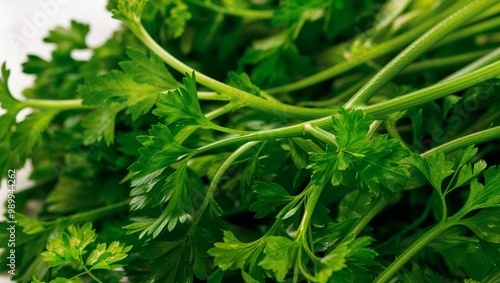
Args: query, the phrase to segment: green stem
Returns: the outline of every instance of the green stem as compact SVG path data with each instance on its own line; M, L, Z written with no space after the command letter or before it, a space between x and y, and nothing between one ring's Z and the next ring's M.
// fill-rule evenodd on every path
M271 19L274 13L274 10L258 10L248 9L233 7L222 7L211 3L206 1L189 0L185 0L185 2L201 7L208 9L217 13L240 17L256 19Z
M307 108L284 104L270 101L233 87L218 81L202 73L196 71L196 77L196 81L200 84L219 93L222 93L232 99L240 101L243 105L248 106L261 111L283 117L306 119L312 119L331 114L333 112L328 109L321 109ZM182 62L173 56L165 50L151 37L140 23L135 23L128 26L141 42L162 59L165 63L181 73L190 73L195 72L195 70Z
M239 135L243 135L251 133L252 131L239 130L221 126L213 123L212 122L210 127L211 129L226 133L231 134Z
M85 270L84 272L82 272L73 276L70 278L69 279L70 283L73 279L75 279L87 273Z
M447 44L466 38L472 36L479 34L483 34L487 31L497 29L500 24L500 18L494 17L492 19L480 22L464 28L452 33L445 37L430 49L434 49Z
M492 114L491 112L489 113L487 112L478 119L475 121L478 121L471 126L471 127L460 133L460 135L464 136L472 134L479 131L481 129L485 127L487 127L494 123L496 120L500 118L500 112L496 111L498 112L496 112Z
M310 222L316 206L321 195L323 189L328 181L328 178L324 177L319 180L320 181L314 182L310 182L306 190L308 191L307 196L306 205L305 203L304 213L302 217L301 221L297 230L296 239L303 242L303 243L307 243L307 233L310 226Z
M489 50L483 50L445 57L416 62L412 64L395 76L402 76L417 73L424 73L428 70L434 70L438 68L443 68L460 65L467 63L479 58L484 55L489 56L493 59L493 52L490 48ZM333 98L321 101L308 101L302 102L298 105L304 106L321 107L333 105L340 103L341 101L355 93L366 83L373 74L365 75L364 78L358 79L347 89ZM460 73L460 76L464 75L474 70L494 62L494 60L490 60L488 61L483 61L482 65L475 65L474 67ZM455 79L458 76L454 76Z
M228 169L235 161L239 157L248 150L260 142L255 141L253 142L249 142L243 145L231 154L218 169L213 179L210 184L205 197L199 209L195 219L190 228L191 232L198 224L213 198L213 196L218 186L220 181L225 173Z
M415 59L445 35L449 33L476 15L485 10L492 5L496 4L497 0L474 0L455 13L451 15L421 36L406 48L387 64L346 103L345 108L352 108L366 103L369 99L398 73L407 66Z
M422 73L428 70L434 70L438 68L442 68L459 65L470 62L479 58L482 56L487 54L493 50L479 50L481 51L470 52L462 54L433 59L417 62L410 65L405 69L396 75L399 76L417 73ZM464 72L454 77L455 78L466 74L469 72ZM480 66L481 68L487 64ZM493 63L492 61L486 64Z
M21 101L25 107L34 108L44 110L57 110L61 111L65 110L84 109L90 109L97 108L96 106L92 106L82 105L82 100L80 99L55 100L38 99L28 99Z
M206 100L223 101L227 101L231 100L230 97L220 93L204 91L199 91L197 93L198 95L198 99L201 100Z
M336 246L342 243L348 236L353 235L358 235L374 217L380 213L384 209L388 202L386 198L379 196L374 201L370 206L367 211L365 211L349 230L340 237L335 244Z
M461 77L443 82L412 92L408 94L391 99L390 100L359 108L365 111L365 113L374 115L377 118L386 116L392 113L405 110L443 97L447 95L467 88L486 80L500 75L500 60L494 63L475 71Z
M288 84L265 90L271 94L283 92L288 92L298 90L318 83L331 78L373 59L395 51L403 47L433 27L437 25L445 18L460 8L462 6L457 4L443 12L433 16L428 20L405 33L392 39L388 40L376 45L365 52L359 52L349 59L319 72L301 80ZM329 57L331 55L324 55ZM319 60L322 61L321 57Z
M500 61L499 61L462 77L437 84L405 95L372 105L360 108L366 113L374 116L375 119L379 119L396 112L405 110L434 100L464 89L487 79L500 75ZM280 128L262 131L253 132L242 136L232 137L225 139L203 146L198 149L199 153L240 142L296 137L303 135L304 126L307 122L316 127L320 127L326 130L332 129L331 115L319 119ZM486 132L481 132L468 138L477 141L486 140L492 138L492 133L495 138L498 133L491 129ZM460 144L458 148L463 147Z
M304 124L304 132L321 141L327 144L335 146L337 148L339 148L336 137L331 133L320 128L316 127L315 127L309 123Z
M496 139L500 139L500 125L492 128L474 133L454 140L441 145L429 150L422 154L423 157L427 157L437 151L442 151L446 153L454 152L455 151L467 147L471 145L475 145L479 144Z
M386 129L388 133L391 137L392 138L398 139L403 147L409 149L411 148L408 145L401 136L397 129L396 128L396 123L397 121L390 119L392 120L389 120L385 121Z
M81 253L79 256L80 262L82 265L86 273L97 282L100 283L102 283L102 281L100 280L91 273L91 272L86 266L84 262Z
M212 120L220 116L230 112L237 109L241 107L241 105L237 102L230 102L225 105L214 110L204 115L207 119ZM201 127L199 126L187 126L183 128L183 130L178 132L175 136L175 140L182 144L183 141L187 138L195 131Z
M457 78L465 75L473 71L488 65L497 61L500 59L500 47L495 49L479 59L464 67L443 79L441 81L445 81Z
M439 235L454 224L446 223L441 222L429 230L416 241L399 256L372 282L375 283L381 283L386 282L408 261L418 252Z

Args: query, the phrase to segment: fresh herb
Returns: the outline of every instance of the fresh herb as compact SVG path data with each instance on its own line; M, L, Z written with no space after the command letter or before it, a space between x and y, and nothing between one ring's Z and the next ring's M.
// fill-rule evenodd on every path
M500 279L500 176L497 141L499 137L500 50L498 46L500 6L496 0L391 1L299 0L275 1L120 0L107 3L113 17L125 23L103 46L93 47L86 44L89 25L72 21L70 28L56 27L44 40L57 46L48 61L32 54L23 66L26 73L35 75L35 84L24 92L25 98L18 101L9 91L9 71L4 63L0 83L0 101L3 111L0 117L0 166L3 176L31 161L33 186L16 192L15 240L10 241L12 222L1 222L0 238L6 249L0 261L8 272L11 249L15 250L15 281L23 282L491 282ZM93 57L82 61L71 58L72 50L91 50ZM16 120L17 114L26 107L33 111L22 121Z

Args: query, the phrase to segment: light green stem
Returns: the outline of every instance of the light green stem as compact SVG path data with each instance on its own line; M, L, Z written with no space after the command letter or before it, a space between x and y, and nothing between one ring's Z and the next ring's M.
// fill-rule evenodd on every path
M272 114L276 116L297 118L302 119L312 119L331 114L333 112L328 109L321 109L307 108L284 104L268 100L262 98L220 82L202 73L196 71L196 79L198 83L217 92L228 96L232 99L240 101L242 104L264 112ZM128 25L137 38L153 52L159 56L165 63L181 73L190 73L195 72L195 70L182 62L173 56L165 50L151 37L140 23L136 23Z
M496 139L500 139L500 125L492 128L474 133L454 140L436 147L423 153L422 156L425 157L432 154L437 151L442 151L446 153L453 152L471 145L475 145L479 144Z
M351 58L301 80L288 84L265 90L270 94L293 91L310 86L331 78L373 59L395 51L405 46L439 23L445 18L460 8L461 6L457 4L443 12L436 15L407 32L394 38L383 42L375 46L364 52L357 53Z
M218 186L220 181L225 173L228 169L236 160L239 157L248 150L260 142L255 141L253 142L249 142L243 145L231 154L218 169L212 181L211 182L204 199L192 224L190 228L191 232L198 224L213 198L213 196Z
M364 110L366 114L371 114L377 117L383 117L398 111L403 111L422 104L426 101L432 101L443 97L447 95L464 89L496 76L500 75L500 61L494 63L456 79L449 80L432 86L415 91L411 93L369 106L359 107L359 108Z
M430 49L434 49L456 41L472 36L479 34L485 33L485 31L492 30L496 29L500 24L500 17L495 17L495 18L477 23L459 30L447 36L430 48Z
M82 105L82 99L52 100L40 99L27 99L20 102L26 107L34 108L44 110L58 110L58 111L78 109L90 109L97 108L96 106L92 106Z
M489 7L497 3L497 0L474 0L455 13L448 17L431 29L425 33L406 48L387 64L346 103L345 108L352 108L364 104L381 88L397 74L431 46L443 37L476 15L485 10Z
M441 81L445 81L457 78L465 75L473 71L483 67L496 61L500 60L500 47L499 47L490 52L479 59L464 67L443 79Z
M372 282L375 283L382 283L386 282L408 261L419 251L434 239L447 229L454 225L442 222L429 230L421 237L416 241L399 256Z

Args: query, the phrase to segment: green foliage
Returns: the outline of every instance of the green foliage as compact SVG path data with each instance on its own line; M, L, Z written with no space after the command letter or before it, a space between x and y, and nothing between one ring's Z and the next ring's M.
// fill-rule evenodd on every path
M117 263L127 257L127 253L131 250L132 246L125 246L118 241L111 242L108 247L106 243L99 243L95 249L91 250L85 261L82 256L89 251L88 246L95 242L96 238L95 230L92 230L92 223L87 223L81 226L70 225L65 232L49 240L46 246L47 251L42 252L43 260L46 261L49 267L54 267L72 263L85 271L89 276L95 278L90 271L98 269L113 270L124 265ZM56 278L50 282L69 282L75 278L69 279Z
M325 173L331 180L332 185L349 185L352 178L359 178L359 182L364 186L376 193L384 192L384 188L394 192L403 187L410 178L408 171L397 163L408 155L408 151L402 147L398 140L388 139L388 135L380 135L371 140L366 139L372 119L363 115L362 111L355 111L350 113L343 109L339 109L339 116L333 118L334 137L332 137L333 143L337 148L332 151L329 147L325 153L312 155L310 160L316 163L311 167L315 172L313 180L319 180Z
M43 40L54 48L49 57L29 54L22 70L35 78L33 84L19 95L9 91L9 71L3 63L0 81L0 168L9 188L8 216L17 222L0 221L1 270L11 273L8 255L15 251L16 269L12 279L19 282L215 282L316 282L498 282L500 181L496 140L500 138L498 97L500 68L497 37L500 6L496 0L458 1L289 0L279 1L224 0L220 1L188 0L112 0L107 3L113 17L124 22L101 46L88 45L89 25L75 21L51 30ZM15 188L18 170L29 160L32 166L30 189ZM83 60L75 58L75 51L87 51L93 56ZM30 109L25 119L17 114ZM15 222L15 242L10 231Z
M156 103L157 108L152 113L164 119L166 125L174 124L177 125L198 125L206 127L210 127L211 123L204 115L197 100L196 80L194 72L190 77L188 73L183 81L185 88L180 88L174 91L170 91L167 93L158 95L158 99Z

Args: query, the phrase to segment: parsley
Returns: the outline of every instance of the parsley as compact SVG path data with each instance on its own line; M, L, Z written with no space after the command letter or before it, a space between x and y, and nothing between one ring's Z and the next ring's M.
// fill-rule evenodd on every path
M291 0L281 1L109 0L110 15L124 23L102 46L88 46L89 25L75 21L50 31L44 41L55 48L49 59L30 54L22 69L36 78L20 100L9 91L9 69L3 63L0 80L0 165L3 177L31 161L33 187L15 193L16 242L11 246L10 222L0 222L0 239L4 250L0 261L3 270L9 272L8 254L15 249L16 269L12 279L19 282L386 282L498 282L500 185L496 140L500 138L498 97L500 68L497 40L499 5L496 0L453 1ZM94 54L87 60L75 60L71 55L74 50L86 50ZM32 110L23 121L16 118L23 109Z

